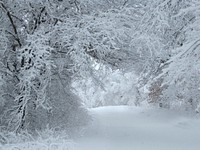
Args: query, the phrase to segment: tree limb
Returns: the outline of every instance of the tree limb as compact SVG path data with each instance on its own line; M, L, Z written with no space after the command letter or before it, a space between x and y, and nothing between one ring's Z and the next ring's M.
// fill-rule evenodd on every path
M2 2L0 2L2 8L3 8L7 15L11 24L15 34L15 39L17 42L20 48L22 45L18 35L17 28L13 20L12 15L10 12Z

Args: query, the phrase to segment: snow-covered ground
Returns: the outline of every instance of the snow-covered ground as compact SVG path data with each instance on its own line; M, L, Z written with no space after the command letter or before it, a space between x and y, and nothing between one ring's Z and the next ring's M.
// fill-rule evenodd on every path
M77 150L200 150L200 120L198 116L194 116L194 114L191 114L175 111L159 109L151 109L135 107L121 106L113 106L109 107L102 107L89 110L93 117L93 121L87 130L85 134L81 139L77 139Z
M49 137L48 139L33 140L32 142L24 142L8 144L4 145L0 145L0 150L74 150L76 145L72 140L63 139L59 138L59 139Z
M200 150L200 117L194 114L190 114L186 112L176 111L160 109L139 107L129 106L109 106L107 107L102 107L91 109L89 111L93 118L93 120L86 130L84 135L80 138L75 139L73 142L66 139L58 139L50 138L46 140L40 140L38 141L14 144L10 145L0 146L0 150Z

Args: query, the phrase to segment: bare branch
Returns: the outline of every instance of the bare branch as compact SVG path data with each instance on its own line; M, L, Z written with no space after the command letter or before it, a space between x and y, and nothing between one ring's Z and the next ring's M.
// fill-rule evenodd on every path
M20 48L22 45L19 38L16 25L15 24L13 20L12 16L10 12L2 2L0 1L1 6L2 8L6 13L9 19L15 34L15 39L17 42Z

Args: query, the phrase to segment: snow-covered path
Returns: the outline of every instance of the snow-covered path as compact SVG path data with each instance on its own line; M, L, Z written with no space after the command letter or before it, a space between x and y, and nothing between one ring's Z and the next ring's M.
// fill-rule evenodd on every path
M157 109L151 109L132 107L120 106L116 107L102 107L89 110L93 117L93 121L86 131L83 137L76 140L77 144L77 150L200 150L200 120L197 116L192 118L192 115L186 114L181 113L181 112L165 110Z

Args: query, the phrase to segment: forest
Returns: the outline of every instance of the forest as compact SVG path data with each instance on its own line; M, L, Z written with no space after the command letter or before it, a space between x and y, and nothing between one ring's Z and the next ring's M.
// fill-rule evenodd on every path
M128 118L123 125L116 120L112 120L123 127L128 126L134 126L133 122L141 121L134 117L134 112L140 117L146 117L151 122L148 117L137 114L139 110L147 115L151 115L153 121L157 113L161 114L157 120L172 118L177 121L177 118L187 118L185 122L183 120L177 123L195 129L190 135L193 140L193 132L200 136L198 125L200 121L199 115L200 105L200 0L194 0L0 0L0 150L73 150L77 139L78 139L91 129L90 134L94 134L96 126L87 129L95 119L93 112L98 119L108 123L107 117L114 118L122 112ZM197 141L192 147L191 143L183 148L174 148L178 150L185 150L190 144L190 149L195 150L199 146ZM53 148L48 148L48 142L56 143ZM151 150L165 150L165 144L162 148L155 147ZM120 150L134 150L131 145ZM114 130L106 129L114 138ZM29 147L20 145L20 143L29 143ZM113 150L114 148L104 148L100 150ZM126 134L136 134L128 130ZM43 145L38 145L38 141L43 141ZM83 148L77 150L90 150L90 148ZM148 149L136 147L136 150ZM179 135L186 135L185 131ZM172 132L170 126L168 132ZM162 133L162 124L160 128Z

